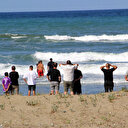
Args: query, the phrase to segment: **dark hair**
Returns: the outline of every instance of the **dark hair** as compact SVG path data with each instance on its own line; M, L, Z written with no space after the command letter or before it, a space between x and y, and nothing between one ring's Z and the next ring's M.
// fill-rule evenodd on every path
M7 76L8 76L8 72L5 72L4 75Z
M12 70L15 70L17 68L14 66L12 66Z
M54 59L50 58L51 61Z
M59 64L55 63L54 62L53 67L57 67L58 65Z
M31 65L28 67L32 70L33 70L33 66Z
M67 60L66 64L72 65L71 61L69 60Z
M41 63L42 63L42 61L41 59L38 63L38 64Z

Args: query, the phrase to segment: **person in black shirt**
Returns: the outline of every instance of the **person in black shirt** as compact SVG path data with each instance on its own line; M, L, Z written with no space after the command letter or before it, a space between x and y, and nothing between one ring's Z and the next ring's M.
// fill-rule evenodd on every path
M110 92L108 91L112 92L113 90L114 85L113 80L113 71L117 69L117 66L109 64L108 62L105 66L101 66L100 69L103 71L104 75L104 84L105 92ZM112 68L110 68L111 65ZM106 66L106 70L105 68Z
M53 69L48 71L47 76L48 80L50 81L51 87L51 95L54 95L54 89L56 92L57 95L59 91L59 85L61 81L61 77L60 72L57 68L57 63L54 63L53 65Z
M53 65L54 63L52 58L50 58L50 62L48 62L47 67L48 72L49 71L53 69Z
M10 84L11 88L11 92L13 95L15 90L17 95L18 93L19 95L19 83L18 82L19 76L18 72L15 71L16 67L14 66L12 66L12 72L9 73L9 76L11 80L11 86Z
M74 71L74 86L73 90L74 94L79 94L77 95L82 94L81 86L80 79L82 79L83 76L81 71L77 69L79 67L76 67Z

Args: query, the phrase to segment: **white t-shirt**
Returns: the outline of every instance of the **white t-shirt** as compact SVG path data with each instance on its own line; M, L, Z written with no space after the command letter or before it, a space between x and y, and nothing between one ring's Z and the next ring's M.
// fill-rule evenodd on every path
M63 80L66 81L73 81L74 79L74 72L75 66L73 65L61 65L61 66L63 70Z
M29 85L36 85L36 82L37 76L36 72L32 70L33 71L28 71L23 77L23 79L27 79L28 86Z

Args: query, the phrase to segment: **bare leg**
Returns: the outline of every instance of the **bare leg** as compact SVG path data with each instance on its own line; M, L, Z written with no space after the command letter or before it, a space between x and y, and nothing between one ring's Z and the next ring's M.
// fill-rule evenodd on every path
M56 90L56 94L58 94L58 90Z
M73 95L74 95L74 94L72 90L70 94Z
M28 94L29 97L31 93L31 92L29 89Z
M64 94L67 94L67 92L64 92Z
M35 96L36 95L34 89L33 92L33 96Z
M51 91L51 95L54 95L54 91L52 89Z

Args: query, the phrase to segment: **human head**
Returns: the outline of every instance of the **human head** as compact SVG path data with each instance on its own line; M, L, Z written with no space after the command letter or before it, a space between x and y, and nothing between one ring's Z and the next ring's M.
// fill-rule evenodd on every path
M50 58L50 62L51 61L54 59Z
M8 72L5 72L4 75L8 77Z
M75 66L75 70L79 69L78 68L78 66Z
M42 61L41 59L38 63L38 64L41 63L42 63Z
M72 65L71 61L69 60L67 60L66 64L71 65Z
M29 67L30 70L33 70L33 66L31 64Z
M57 65L59 64L55 63L53 65L54 68L57 68Z
M14 70L15 72L16 67L14 66L12 66L12 70Z
M106 65L106 69L110 69L110 64L108 63L106 63L105 67Z

